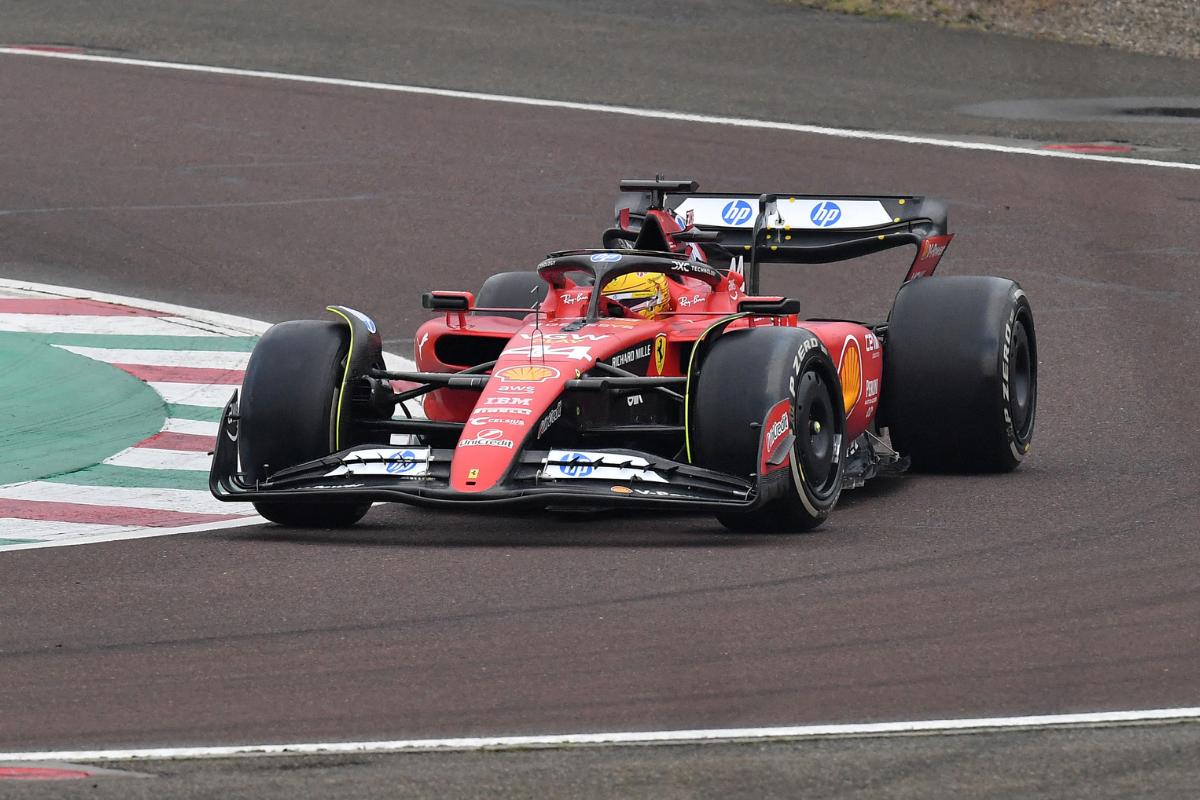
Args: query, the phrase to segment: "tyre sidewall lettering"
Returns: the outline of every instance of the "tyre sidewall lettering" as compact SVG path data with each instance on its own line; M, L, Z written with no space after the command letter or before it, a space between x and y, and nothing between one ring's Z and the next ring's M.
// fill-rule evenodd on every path
M791 370L788 381L788 385L793 407L793 419L796 399L796 388L807 354L814 349L819 349L819 351L828 354L824 345L817 336L810 334L810 338L806 339L798 348L792 361Z
M791 404L789 414L790 422L796 441L789 456L794 491L807 512L814 516L828 513L840 494L840 488L828 500L822 502L822 508L817 507L807 489L807 482L800 455L795 449L803 432L798 427L799 418L797 400L797 388L801 378L813 359L811 354L815 351L825 355L827 362L831 363L828 351L819 337L810 333L809 338L800 344L792 360L788 383ZM839 473L843 468L844 460L839 452L837 466Z

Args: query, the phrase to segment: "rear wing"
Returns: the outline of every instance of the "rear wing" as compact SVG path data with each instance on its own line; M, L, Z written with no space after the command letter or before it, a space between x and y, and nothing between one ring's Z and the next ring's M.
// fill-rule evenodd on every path
M759 266L764 263L825 263L862 256L903 245L916 245L918 250L905 281L931 274L953 235L947 233L947 209L941 200L919 196L812 195L788 193L762 194L704 193L695 191L694 181L622 181L615 211L618 229L635 238L653 211L668 211L682 230L691 227L719 233L719 242L697 241L713 264L720 264L722 259L740 259L750 293L758 292Z

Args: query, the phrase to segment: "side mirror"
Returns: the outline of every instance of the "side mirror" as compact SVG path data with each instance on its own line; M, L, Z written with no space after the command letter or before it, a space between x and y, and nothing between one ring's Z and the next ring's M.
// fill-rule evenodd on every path
M474 297L472 293L468 292L440 291L433 291L422 294L422 307L437 311L467 311L474 305Z
M725 237L725 231L715 230L703 230L696 228L692 228L687 230L671 234L670 237L677 241L684 242L719 242Z

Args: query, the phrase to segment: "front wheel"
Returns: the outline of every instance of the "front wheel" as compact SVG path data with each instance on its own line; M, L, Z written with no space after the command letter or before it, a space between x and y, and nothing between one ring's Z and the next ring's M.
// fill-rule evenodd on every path
M337 449L338 401L348 349L348 334L341 323L321 321L292 321L275 325L265 333L254 348L245 373L239 407L240 418L238 444L241 467L247 481L253 484L284 468L329 455ZM253 503L258 513L272 522L291 527L340 527L354 524L368 512L371 502L332 502L272 501Z
M840 496L844 476L846 419L836 367L817 335L800 328L764 327L727 332L716 340L694 377L688 424L694 464L747 478L763 475L762 484L782 480L787 488L755 512L719 512L716 519L729 529L748 532L793 532L811 530L825 521ZM777 464L765 463L765 458L785 441L791 436L791 446Z

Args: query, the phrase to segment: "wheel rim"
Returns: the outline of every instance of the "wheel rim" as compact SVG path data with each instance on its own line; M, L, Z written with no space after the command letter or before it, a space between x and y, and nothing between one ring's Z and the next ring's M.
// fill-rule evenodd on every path
M839 432L836 428L837 422L827 384L817 372L808 370L800 379L796 394L796 403L794 428L796 438L795 451L799 458L805 482L814 493L820 494L836 475L836 466L838 458Z
M1008 407L1015 434L1022 440L1026 439L1034 405L1034 391L1033 362L1029 339L1023 322L1019 321L1013 330L1009 366L1009 398Z

